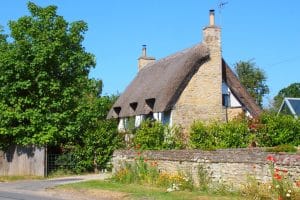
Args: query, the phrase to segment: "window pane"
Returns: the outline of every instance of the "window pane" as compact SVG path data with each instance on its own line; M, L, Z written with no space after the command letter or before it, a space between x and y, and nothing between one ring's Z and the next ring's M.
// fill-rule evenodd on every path
M299 117L300 115L300 99L298 100L294 99L290 99L287 101L289 101L294 110Z

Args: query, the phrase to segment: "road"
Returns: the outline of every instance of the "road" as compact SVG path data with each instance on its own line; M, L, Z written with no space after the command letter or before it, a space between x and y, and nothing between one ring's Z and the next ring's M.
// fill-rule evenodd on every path
M4 183L0 183L0 200L64 200L69 199L60 194L60 195L47 191L47 189L63 184L73 183L82 181L91 180L96 180L94 179L102 180L110 176L107 174L94 174L96 175L91 175L77 176L60 178L44 180L35 180L23 181ZM74 200L74 198L71 199Z

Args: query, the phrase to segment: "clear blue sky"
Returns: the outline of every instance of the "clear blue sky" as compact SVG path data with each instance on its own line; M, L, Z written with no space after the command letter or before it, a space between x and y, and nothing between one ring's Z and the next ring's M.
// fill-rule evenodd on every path
M254 59L257 65L265 71L268 78L267 83L270 88L270 93L263 104L268 105L268 101L281 89L295 82L300 82L300 0L294 0L222 0L227 3L223 8L220 15L218 7L220 0L112 0L32 0L39 5L44 6L52 4L58 6L58 14L64 16L67 21L85 20L88 24L89 29L85 36L84 45L88 51L94 54L97 60L97 66L91 72L90 76L98 79L102 79L104 83L103 94L114 94L118 92L122 92L134 77L137 72L137 59L141 53L141 45L147 44L148 55L153 56L159 59L178 51L192 46L202 41L202 28L208 24L208 9L216 9L216 23L222 27L222 45L223 57L231 66L238 61ZM7 32L7 22L28 14L26 0L2 0L0 10L0 24L4 26Z

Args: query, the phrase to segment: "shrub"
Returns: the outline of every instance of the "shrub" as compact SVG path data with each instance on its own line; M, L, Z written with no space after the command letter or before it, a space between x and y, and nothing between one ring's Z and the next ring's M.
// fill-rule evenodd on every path
M167 125L165 125L164 140L163 145L163 149L183 149L187 147L187 140L183 133L182 128L179 126L174 126L170 127Z
M146 120L142 122L140 126L136 131L134 142L135 145L140 145L142 149L162 149L163 147L164 137L165 127L162 123L155 121Z
M220 148L235 148L246 147L250 143L249 138L250 134L247 123L242 121L231 121L227 123L217 124L213 126L217 126L216 130L219 132L215 133L215 134L219 140L217 146Z
M121 146L121 139L118 134L117 129L117 124L115 120L102 120L97 123L97 127L95 129L87 131L81 135L81 142L75 145L65 145L63 154L59 157L56 164L63 166L63 167L72 171L75 173L79 173L108 168L107 164L112 156L113 151L117 148Z
M214 122L209 124L205 124L199 121L194 123L191 127L190 136L190 142L192 148L199 148L205 150L210 150L218 148L234 148L245 147L249 144L250 138L250 132L248 128L247 123L242 121L233 121L226 123L222 123Z
M160 122L156 121L145 120L147 121L143 121L138 129L136 129L135 135L133 141L135 145L135 146L139 146L143 149L150 149L154 150L167 149L182 149L186 147L185 137L183 136L182 129L178 126L169 127L169 125L168 124L164 125Z
M215 148L216 146L216 137L212 134L215 132L210 131L204 123L200 121L199 121L192 123L190 134L190 146L193 148L197 148L205 150L211 150Z
M266 113L261 116L260 121L261 125L258 129L257 137L258 135L259 142L261 146L270 146L268 147L276 146L284 144L291 144L295 146L296 146L300 145L300 120L288 115L278 115L267 113Z

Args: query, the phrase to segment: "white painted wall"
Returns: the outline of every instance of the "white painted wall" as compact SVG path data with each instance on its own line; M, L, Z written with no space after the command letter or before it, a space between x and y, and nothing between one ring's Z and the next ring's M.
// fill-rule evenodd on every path
M118 127L118 131L121 132L125 131L125 124L124 120L126 120L124 118L120 118L119 121Z
M135 127L139 127L144 118L144 116L142 115L137 115L135 118Z
M227 84L224 82L222 82L222 94L229 94L230 107L241 107L241 104L231 91Z

